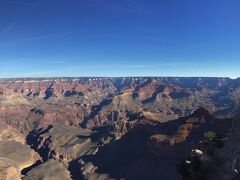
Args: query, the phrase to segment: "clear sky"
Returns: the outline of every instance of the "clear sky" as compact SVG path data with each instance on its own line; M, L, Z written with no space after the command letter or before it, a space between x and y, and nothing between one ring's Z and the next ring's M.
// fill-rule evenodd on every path
M234 0L0 0L0 77L75 76L228 76L234 78L240 77L240 0Z

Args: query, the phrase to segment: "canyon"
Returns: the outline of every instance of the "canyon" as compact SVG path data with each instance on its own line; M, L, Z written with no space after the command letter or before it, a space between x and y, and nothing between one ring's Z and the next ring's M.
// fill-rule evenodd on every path
M239 150L239 142L240 120L239 116L240 108L240 78L234 79L222 77L112 77L65 77L61 78L22 78L0 79L0 179L89 179L209 179L237 179L240 171L238 148Z

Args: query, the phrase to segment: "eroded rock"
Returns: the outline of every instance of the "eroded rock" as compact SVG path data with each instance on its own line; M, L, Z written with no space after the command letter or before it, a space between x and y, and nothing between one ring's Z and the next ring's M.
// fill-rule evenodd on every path
M67 169L63 167L59 161L52 159L49 160L29 171L23 179L26 180L63 180L71 180L71 177L69 171L67 171Z
M1 179L11 179L15 180L20 179L21 175L21 171L31 166L35 163L40 159L39 155L27 145L26 146L25 141L22 135L16 130L7 126L0 126L0 169Z

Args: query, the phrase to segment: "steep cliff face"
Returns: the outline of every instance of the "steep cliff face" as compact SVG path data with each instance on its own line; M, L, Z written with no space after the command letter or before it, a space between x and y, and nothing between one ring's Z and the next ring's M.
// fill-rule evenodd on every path
M25 139L22 134L21 134L16 130L10 127L6 126L0 126L0 179L13 180L17 180L21 179L21 171L31 166L37 162L40 158L37 153L33 151L30 147L25 144Z

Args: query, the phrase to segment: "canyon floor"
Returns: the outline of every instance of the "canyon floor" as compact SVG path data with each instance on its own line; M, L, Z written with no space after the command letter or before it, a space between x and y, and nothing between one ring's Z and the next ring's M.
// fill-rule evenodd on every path
M0 180L15 180L24 179L28 180L89 179L139 179L156 180L194 179L198 180L209 179L239 179L240 165L239 153L240 147L240 79L220 78L189 78L161 77L107 78L102 77L80 78L38 78L0 79Z

